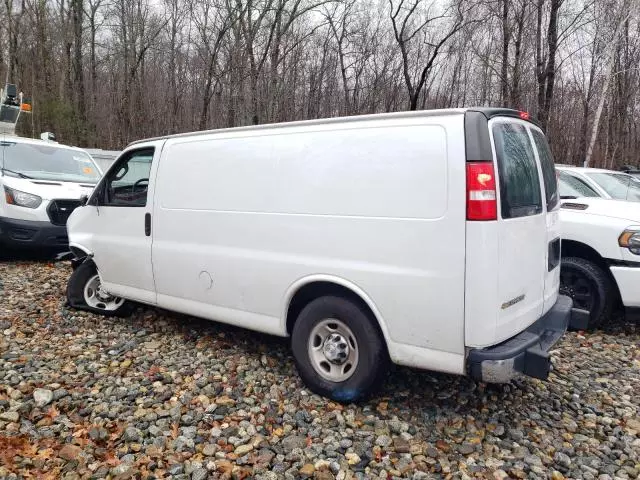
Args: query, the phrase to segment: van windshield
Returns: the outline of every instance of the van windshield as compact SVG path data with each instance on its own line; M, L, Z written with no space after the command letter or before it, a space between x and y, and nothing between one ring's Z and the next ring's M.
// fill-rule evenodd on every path
M11 141L0 141L0 166L6 174L42 180L60 181L96 184L100 176L99 170L89 155L83 152L57 146L15 142Z
M591 173L585 173L610 195L614 199L632 201L640 201L640 180L630 175L622 173L595 172Z

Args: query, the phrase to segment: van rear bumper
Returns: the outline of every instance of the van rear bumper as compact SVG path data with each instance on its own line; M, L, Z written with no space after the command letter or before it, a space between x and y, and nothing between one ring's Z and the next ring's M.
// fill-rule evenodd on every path
M545 380L552 368L550 359L549 350L564 334L567 328L581 329L586 328L589 319L588 313L581 310L574 309L571 298L561 295L551 309L537 321L519 334L497 345L481 349L472 349L469 353L467 359L467 367L470 376L477 380L490 383L506 383L516 377L524 375Z

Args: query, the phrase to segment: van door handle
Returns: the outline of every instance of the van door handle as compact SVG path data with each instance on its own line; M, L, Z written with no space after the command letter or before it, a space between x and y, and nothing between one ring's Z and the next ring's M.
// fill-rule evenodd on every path
M146 236L150 236L151 234L151 215L150 213L146 213L145 216L145 234Z

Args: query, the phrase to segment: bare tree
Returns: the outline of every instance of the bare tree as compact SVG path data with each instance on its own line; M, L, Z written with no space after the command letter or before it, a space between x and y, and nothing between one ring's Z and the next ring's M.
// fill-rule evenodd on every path
M556 158L564 162L584 162L590 143L590 164L614 167L624 162L639 163L640 133L640 12L631 9L616 42L612 42L621 1L632 7L636 0L391 0L370 3L353 0L39 0L1 0L0 11L8 20L0 23L0 57L2 72L34 99L33 125L21 125L24 135L52 129L63 142L120 149L131 139L192 129L412 109L480 105L493 106L504 105L537 113L546 129Z
M598 132L599 124L611 78L613 74L613 70L615 63L615 52L621 33L631 14L631 3L626 0L622 0L622 3L617 14L617 24L610 42L608 48L604 82L597 109L595 113L592 129L591 139L588 146L584 162L584 167L588 167L590 163Z
M400 51L403 63L403 74L409 97L409 110L416 110L419 99L430 71L443 46L459 31L466 25L461 4L449 6L441 13L431 13L436 8L433 3L427 4L420 0L398 0L395 6L393 0L389 0L390 12L390 17L396 42ZM417 43L416 38L421 39L423 44L427 46L427 52L420 51L422 58L425 53L426 62L420 61L417 78L414 74L415 58L411 56L413 44ZM437 35L440 28L445 25L443 34ZM427 7L423 12L421 7Z

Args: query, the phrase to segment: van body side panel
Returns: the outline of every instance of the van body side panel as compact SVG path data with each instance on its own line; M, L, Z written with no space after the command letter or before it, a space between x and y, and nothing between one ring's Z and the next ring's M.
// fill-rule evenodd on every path
M402 344L449 352L461 362L448 370L461 370L464 348L464 301L465 201L463 115L459 113L448 116L369 120L346 125L327 124L245 132L225 132L167 140L159 168L154 219L153 260L159 304L170 309L191 301L201 316L275 333L259 323L279 319L280 334L286 335L283 309L290 286L308 275L332 275L356 285L371 299L387 329L389 345ZM247 321L240 323L238 315L244 312Z

